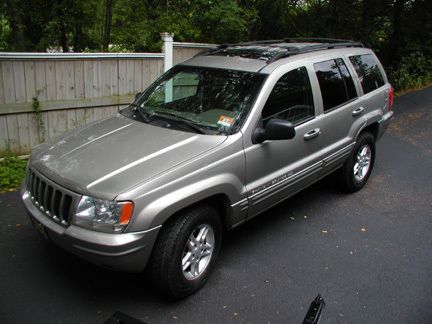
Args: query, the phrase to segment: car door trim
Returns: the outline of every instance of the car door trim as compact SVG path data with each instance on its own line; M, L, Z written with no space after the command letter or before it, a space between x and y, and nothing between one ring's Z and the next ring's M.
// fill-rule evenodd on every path
M249 198L252 205L256 205L265 200L269 198L292 185L310 176L314 173L319 173L322 167L322 161L318 161L312 165L294 174L290 173L286 173L256 188L251 190L252 194Z

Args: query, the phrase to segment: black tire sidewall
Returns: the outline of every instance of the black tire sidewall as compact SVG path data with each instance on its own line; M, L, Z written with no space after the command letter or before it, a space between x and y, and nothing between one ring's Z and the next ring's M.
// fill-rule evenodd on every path
M170 261L168 277L169 275L169 287L172 295L177 298L181 298L191 294L199 289L204 285L217 262L218 256L220 251L222 238L222 227L219 215L217 213L212 207L203 207L186 212L182 217L186 217L186 221L180 221L183 225L174 243L175 245L174 252ZM215 240L213 253L209 263L203 273L196 279L188 280L184 275L182 269L182 261L184 249L187 241L194 230L203 224L207 224L211 226L214 232Z

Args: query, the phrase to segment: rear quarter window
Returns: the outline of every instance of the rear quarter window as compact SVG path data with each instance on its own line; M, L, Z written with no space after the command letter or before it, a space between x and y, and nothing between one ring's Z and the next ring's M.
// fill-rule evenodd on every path
M366 94L384 85L385 84L383 76L376 59L372 54L367 54L363 55L350 56L349 58L355 69L362 86L364 93Z

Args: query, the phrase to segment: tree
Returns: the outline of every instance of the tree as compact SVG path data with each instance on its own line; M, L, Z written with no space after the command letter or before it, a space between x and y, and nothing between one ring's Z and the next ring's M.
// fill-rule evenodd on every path
M103 50L108 51L110 40L111 27L112 13L112 6L113 0L105 0L105 17L104 30L104 34L102 48Z
M77 52L98 50L129 51L161 51L160 32L167 31L175 34L175 39L179 41L226 43L260 39L278 39L288 37L325 37L351 39L361 42L375 50L392 75L405 74L432 75L432 1L428 0L142 0L138 1L120 0L4 0L0 6L0 50L17 51L45 51L51 48Z

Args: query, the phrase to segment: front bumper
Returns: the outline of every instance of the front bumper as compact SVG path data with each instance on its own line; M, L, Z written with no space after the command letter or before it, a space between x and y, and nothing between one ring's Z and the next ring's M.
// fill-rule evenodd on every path
M90 230L71 225L64 227L56 223L45 215L33 204L27 191L23 188L21 192L21 197L31 219L33 225L51 241L69 251L88 261L110 269L128 272L140 272L144 270L149 258L160 227L156 227L147 231L117 234L105 233Z
M388 111L378 123L379 124L377 140L381 138L390 123L391 119L393 118L394 112L392 111Z

